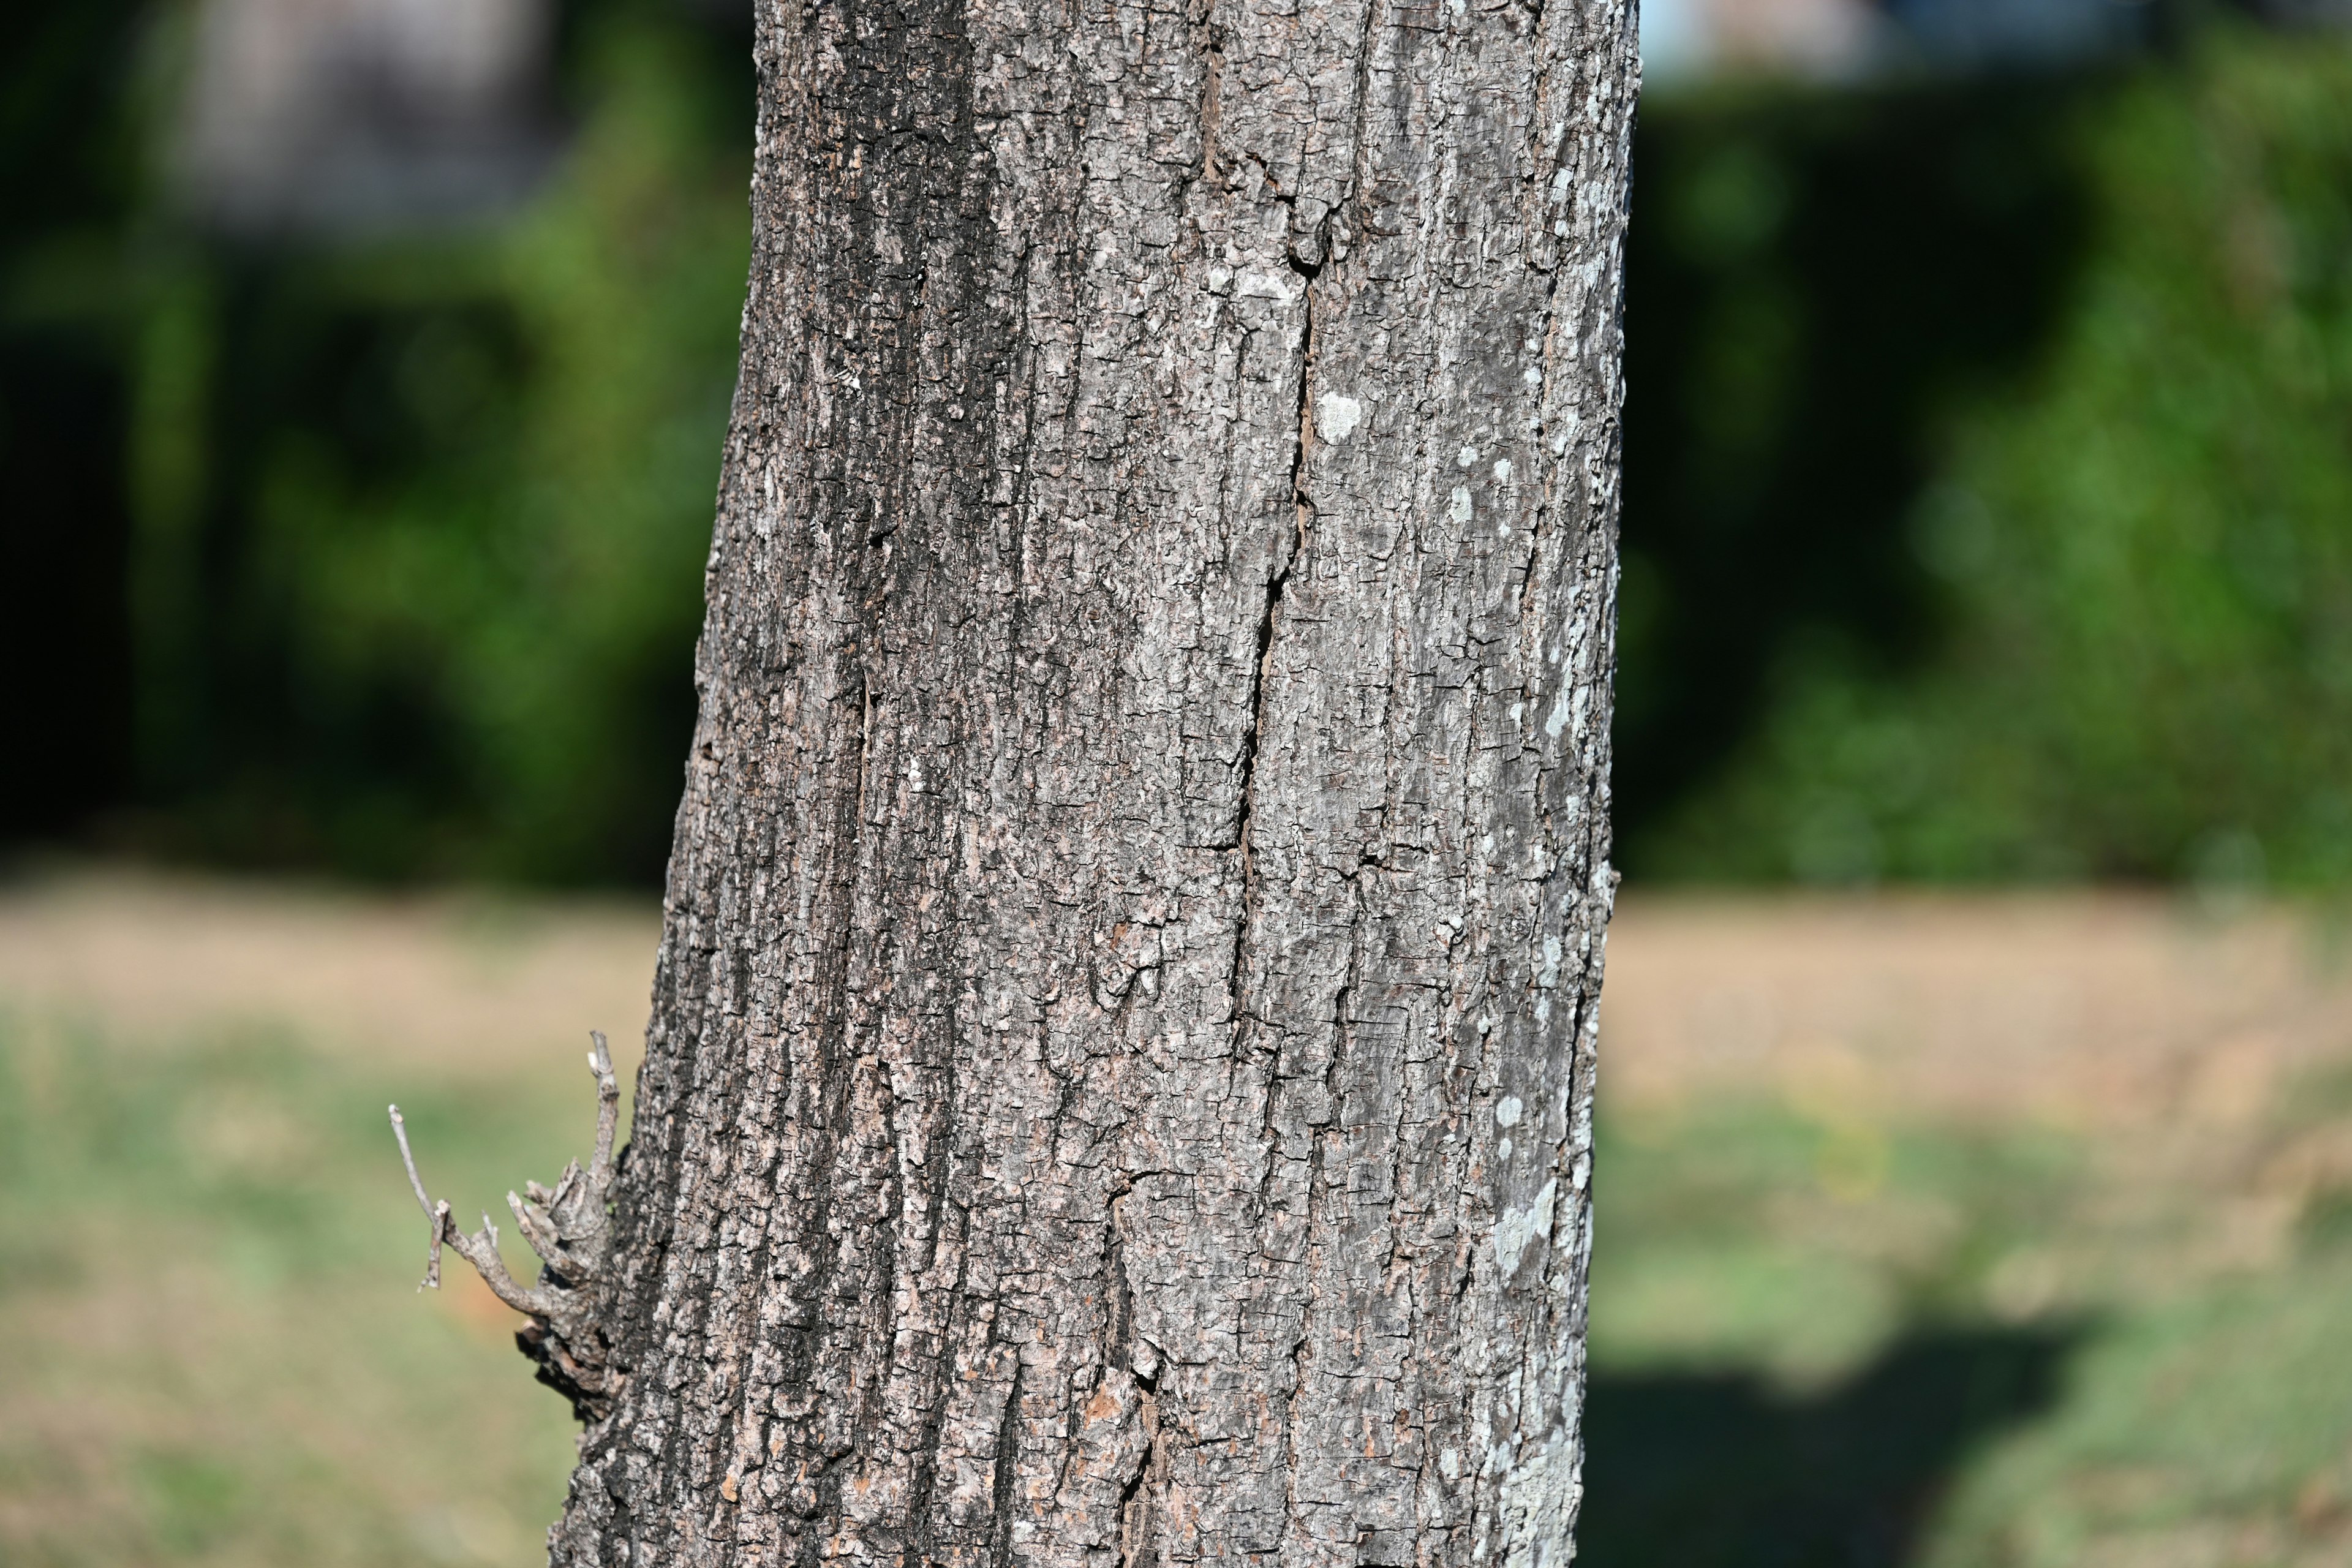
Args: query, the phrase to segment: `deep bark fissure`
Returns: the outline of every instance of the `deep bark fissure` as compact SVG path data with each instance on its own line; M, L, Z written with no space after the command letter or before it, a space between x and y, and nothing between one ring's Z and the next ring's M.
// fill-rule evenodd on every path
M992 1468L991 1498L993 1518L991 1559L993 1568L1011 1568L1013 1509L1022 1387L1022 1368L1016 1356L997 1433Z
M1154 1524L1153 1500L1143 1492L1147 1481L1150 1479L1160 1457L1160 1432L1156 1394L1149 1388L1140 1393L1137 1418L1145 1434L1145 1444L1132 1472L1120 1489L1118 1510L1120 1531L1118 1554L1121 1568L1144 1568L1147 1563L1157 1563L1157 1554L1146 1557L1151 1547Z
M926 1412L907 1513L915 1526L919 1561L930 1562L929 1507L938 1479L940 1441L948 1412L950 1392L947 1379L942 1376ZM961 1253L950 1298L959 1310L970 1310L963 1296L968 1276L965 1265L969 1253ZM940 1236L934 1218L931 1235L936 1247ZM1013 1382L1017 1390L1018 1363L1016 1359ZM1008 1405L1018 1409L1013 1401L1008 1399ZM944 1194L943 1182L938 1190Z
M1329 1022L1330 1047L1324 1065L1322 1089L1332 1118L1328 1123L1311 1123L1307 1193L1306 1229L1311 1248L1318 1210L1325 1196L1328 1148L1339 1121L1338 1082L1350 1031L1349 1004L1353 986L1354 953L1358 927L1351 924L1349 977L1335 994ZM1291 1376L1290 1394L1286 1399L1282 1432L1286 1458L1286 1509L1295 1517L1298 1472L1298 1416L1306 1388L1310 1324L1304 1312L1286 1354Z
M1302 303L1296 404L1297 441L1290 466L1289 489L1295 513L1295 530L1288 552L1278 560L1268 578L1257 626L1250 685L1245 708L1247 718L1237 764L1238 797L1234 844L1242 857L1242 881L1229 988L1236 1021L1250 1016L1244 1001L1245 970L1254 901L1255 873L1249 841L1259 740L1264 726L1266 675L1272 658L1278 614L1286 583L1306 554L1314 504L1306 488L1312 417L1311 396L1314 359L1314 281L1321 268L1301 260L1294 253L1285 259L1301 280Z

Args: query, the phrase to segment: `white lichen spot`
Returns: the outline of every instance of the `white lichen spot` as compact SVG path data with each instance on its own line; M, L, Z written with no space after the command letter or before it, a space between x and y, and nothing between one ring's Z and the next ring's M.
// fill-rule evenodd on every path
M1466 487L1456 486L1451 492L1449 512L1452 521L1457 523L1466 523L1472 519L1474 508L1471 493Z
M1498 482L1508 483L1512 478L1513 467L1510 461L1507 458L1496 461L1492 469L1493 478Z
M1334 444L1344 442L1356 429L1361 421L1363 410L1361 401L1333 392L1327 392L1318 400L1316 423L1318 435L1325 441Z
M1497 1125L1506 1129L1517 1126L1524 1113L1524 1103L1518 1096L1505 1096L1496 1108L1495 1116Z
M1461 1470L1461 1460L1458 1449L1448 1446L1440 1452L1437 1462L1442 1474L1449 1480L1458 1479Z
M1523 382L1530 387L1541 385L1543 378L1542 367L1530 365L1523 374Z
M1498 1141L1497 1156L1500 1160L1507 1162L1513 1153L1515 1146L1513 1141L1507 1136Z
M1497 1220L1493 1237L1498 1270L1507 1278L1514 1274L1530 1245L1549 1236L1557 1194L1557 1178L1547 1180L1528 1208L1507 1211Z
M1515 725L1522 720L1525 710L1525 703L1521 701L1514 701L1508 709L1508 717Z
M1458 468L1468 469L1478 461L1479 454L1475 447L1465 446L1458 454L1456 460Z
M1575 705L1575 688L1573 682L1563 685L1545 722L1545 730L1548 736L1556 740L1573 716Z

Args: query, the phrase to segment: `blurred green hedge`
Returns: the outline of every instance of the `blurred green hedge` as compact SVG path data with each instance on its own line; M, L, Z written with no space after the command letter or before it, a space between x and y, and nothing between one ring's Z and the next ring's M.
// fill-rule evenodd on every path
M692 715L690 661L747 267L752 89L748 26L656 0L597 0L564 13L562 68L572 142L558 172L523 211L493 226L267 243L214 237L178 218L155 176L121 183L112 213L14 237L0 362L78 324L111 353L122 382L117 434L75 430L115 472L43 487L49 516L25 519L26 534L63 535L118 489L125 544L25 573L9 596L34 619L65 578L111 572L123 610L120 692L83 658L90 627L56 616L41 652L80 699L51 713L58 769L85 768L60 801L17 783L11 837L78 832L137 850L216 862L324 868L364 876L649 882L663 866ZM68 5L49 6L59 47L19 56L20 78L110 49L120 116L154 134L168 120L147 79L168 79L185 10L153 6L101 39ZM0 447L13 489L62 460L36 441ZM78 742L113 720L124 740L94 756ZM38 384L16 388L19 429L40 405Z
M664 862L691 720L690 662L748 261L749 86L691 34L624 20L584 42L585 114L562 172L521 216L494 233L313 254L234 258L216 270L215 453L204 600L186 622L189 647L155 636L140 672L140 759L165 834L203 853L326 863L371 874L467 874L544 880L651 879ZM153 629L187 567L155 542L135 625Z
M2343 881L2352 868L2352 55L2340 37L2221 28L2160 57L2084 74L1831 90L1732 87L1654 99L1643 111L1633 245L1618 805L1622 862L1645 878L1848 880L2085 876ZM19 759L0 784L0 838L96 841L217 862L313 867L362 875L647 883L662 866L691 718L690 659L745 270L751 94L747 36L672 0L579 0L568 9L562 68L576 132L561 171L523 213L492 229L296 247L228 244L174 221L127 127L156 125L171 31L131 0L36 5L0 87L0 485L16 503L0 553L0 637L17 679L0 698Z
M1763 879L2190 878L2291 885L2340 883L2352 874L2352 54L2338 38L2214 32L2184 57L2085 91L2051 118L2051 148L2083 204L2046 334L1998 385L1959 397L1922 426L1928 461L1882 538L1907 553L1918 642L1891 650L1832 622L1792 626L1766 660L1757 720L1713 773L1634 834L1628 858L1662 876Z

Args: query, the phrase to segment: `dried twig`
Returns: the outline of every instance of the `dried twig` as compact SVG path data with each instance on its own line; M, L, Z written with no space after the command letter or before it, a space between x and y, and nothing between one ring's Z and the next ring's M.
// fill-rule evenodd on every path
M397 1105L388 1110L411 1186L430 1225L427 1272L418 1289L440 1287L440 1247L446 1243L466 1258L499 1300L534 1320L518 1337L526 1352L541 1363L541 1377L571 1396L583 1419L598 1420L610 1407L611 1384L603 1334L596 1321L594 1289L604 1275L611 1247L609 1201L619 1092L605 1036L593 1030L588 1061L598 1086L599 1108L595 1143L587 1172L572 1161L552 1190L527 1182L527 1198L509 1192L506 1198L522 1235L544 1264L537 1286L526 1289L511 1277L498 1248L499 1229L485 1213L480 1231L468 1236L457 1228L447 1201L433 1201L418 1171Z
M449 1206L445 1201L436 1206L428 1196L416 1167L406 1136L404 1119L396 1103L389 1107L390 1119L412 1188L427 1218L430 1230L427 1271L417 1288L420 1292L426 1288L438 1289L440 1286L440 1252L445 1228L448 1223Z

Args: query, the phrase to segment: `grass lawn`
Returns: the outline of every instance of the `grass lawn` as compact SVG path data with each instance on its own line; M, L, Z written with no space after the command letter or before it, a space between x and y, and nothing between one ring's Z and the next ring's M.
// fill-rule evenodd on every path
M2151 900L1630 901L1611 949L1583 1559L1601 1567L2352 1563L2352 998L2324 923L2272 910L2204 911ZM585 1149L593 1100L573 1031L632 1035L649 967L654 917L645 909L362 900L330 893L77 877L0 891L0 1564L530 1564L569 1469L571 1422L510 1348L513 1318L457 1268L440 1296L416 1294L425 1239L383 1119L401 1101L428 1179L469 1213Z

